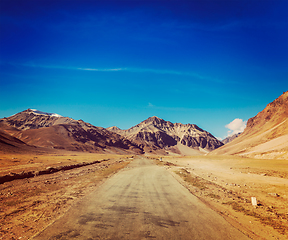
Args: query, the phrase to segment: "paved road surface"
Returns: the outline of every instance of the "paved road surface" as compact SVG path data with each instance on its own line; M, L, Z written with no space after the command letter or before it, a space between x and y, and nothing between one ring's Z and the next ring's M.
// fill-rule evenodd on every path
M129 164L127 168L119 172L110 178L94 192L80 201L73 207L61 218L33 239L83 239L87 240L96 239L131 239L135 240L140 239L171 239L175 240L180 239L219 239L224 240L231 239L235 240L250 239L229 224L219 215L207 207L185 188L174 179L172 175L163 168L154 164L149 160L142 158L138 158Z

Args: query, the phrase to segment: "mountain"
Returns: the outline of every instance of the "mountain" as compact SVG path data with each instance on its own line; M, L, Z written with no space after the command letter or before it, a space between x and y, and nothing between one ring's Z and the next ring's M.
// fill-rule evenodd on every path
M67 117L63 117L57 114L53 113L47 113L36 110L35 110L30 109L26 110L4 119L8 124L8 125L16 128L20 130L36 129L44 127L48 127L59 124L66 124L76 122L76 120Z
M226 144L232 141L236 138L240 136L239 135L242 133L237 133L235 134L234 134L230 136L229 136L222 140L222 143L225 144Z
M233 141L214 151L210 154L233 154L257 158L271 158L288 159L288 90L275 100L267 105L265 109L257 114L256 116L249 119L246 127L243 133Z
M206 131L205 131L194 124L189 124L173 123L154 116L147 119L137 125L126 130L122 130L114 126L106 129L115 132L138 144L143 147L145 152L155 152L161 154L169 152L180 153L187 155L199 154L199 151L206 152L206 153L219 147L224 144L218 140L212 135Z
M197 155L209 152L223 145L224 144L206 131L193 124L172 123L156 117L151 117L135 126L127 130L122 130L117 127L112 127L107 129L94 126L81 120L76 120L53 113L48 113L36 110L28 109L7 118L0 119L0 129L12 137L15 141L18 140L29 146L33 146L42 147L50 149L60 149L72 151L84 151L104 153L118 153L141 154L145 153L162 154L166 154L170 153L188 155Z
M56 149L61 149L73 151L80 151L99 152L103 153L107 152L112 153L127 153L140 154L143 152L141 148L127 139L116 133L108 131L104 128L94 126L81 120L75 120L71 118L61 116L57 114L52 114L41 112L41 111L29 109L7 118L0 119L0 126L5 127L5 132L27 144L42 147Z

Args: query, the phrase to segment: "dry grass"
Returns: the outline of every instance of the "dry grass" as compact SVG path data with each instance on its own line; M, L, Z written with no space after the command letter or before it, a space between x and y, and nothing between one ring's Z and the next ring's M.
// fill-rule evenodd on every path
M221 199L222 198L218 195L213 193L209 193L205 196L207 196L211 198L217 199Z
M183 169L179 170L174 172L184 179L184 180L193 186L199 188L197 189L203 190L207 189L206 182L202 179L201 178L196 176L193 177L187 170Z

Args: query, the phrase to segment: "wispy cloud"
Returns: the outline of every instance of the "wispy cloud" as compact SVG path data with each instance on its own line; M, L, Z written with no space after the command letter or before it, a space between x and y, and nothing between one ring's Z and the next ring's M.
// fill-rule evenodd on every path
M173 75L186 76L201 80L219 83L223 83L223 81L217 78L214 78L207 76L202 75L196 72L188 71L167 70L163 69L140 68L121 67L119 68L102 68L80 67L53 65L47 65L30 63L20 64L13 64L9 63L12 65L19 65L27 67L40 68L54 69L73 70L87 71L102 72L118 72L122 71L136 73L147 73L164 74Z
M91 71L106 72L122 71L126 69L127 68L87 68L71 67L67 66L51 65L45 65L39 64L30 63L26 64L20 64L20 65L28 67L39 68L56 69L73 70ZM12 64L15 65L17 64Z
M105 71L103 72L107 71L105 72L114 71L122 71L127 69L125 68L114 68L108 69L110 68L106 69L91 68L77 68L78 70L91 71L101 71L99 72L103 71L101 72Z

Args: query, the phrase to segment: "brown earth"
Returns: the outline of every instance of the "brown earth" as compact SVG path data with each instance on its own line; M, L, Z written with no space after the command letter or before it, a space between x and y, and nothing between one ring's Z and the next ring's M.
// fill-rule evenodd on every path
M224 218L208 207L178 182L165 168L158 166L151 160L138 156L128 166L107 180L97 189L79 201L63 216L34 237L35 240L70 239L143 239L151 238L156 239L175 240L179 239L192 240L200 239L227 240L246 240L251 239L237 229L230 225Z
M196 196L221 215L234 226L247 234L253 239L288 239L288 164L287 160L263 160L253 159L230 156L207 157L201 156L194 157L161 157L162 161L156 160L157 164L163 165L185 186ZM251 203L251 197L256 197L258 205L253 207Z
M0 131L0 151L5 152L3 151L8 152L19 151L20 149L24 151L27 150L32 150L32 148L27 145L27 144L20 140L12 136L1 130Z
M288 196L287 192L288 180L288 162L284 160L263 160L226 156L195 156L193 157L162 157L162 161L154 159L156 163L164 167L181 183L208 206L216 211L225 218L228 222L253 239L288 239ZM35 154L2 154L0 158L1 168L0 175L2 176L11 172L16 173L41 170L53 167L72 165L85 162L90 163L98 161L101 162L65 171L61 171L25 179L16 180L0 184L1 211L0 222L0 239L28 239L62 216L71 206L82 198L95 190L104 179L125 166L132 160L131 156L108 155L68 152L62 152L62 154L39 155ZM257 197L258 206L253 207L251 203L251 197Z
M60 154L43 155L21 154L1 154L0 159L1 166L0 171L0 177L9 173L18 173L32 171L46 170L47 168L73 165L85 162L88 163L99 161L97 163L65 171L61 171L49 174L11 181L0 184L0 239L28 239L64 214L71 206L75 202L95 189L103 180L127 165L131 161L130 156L108 155L67 152Z

